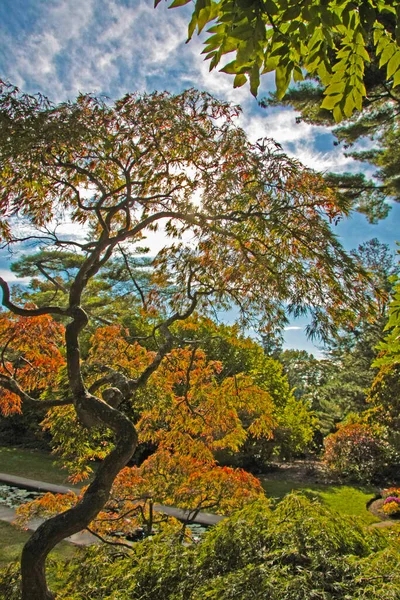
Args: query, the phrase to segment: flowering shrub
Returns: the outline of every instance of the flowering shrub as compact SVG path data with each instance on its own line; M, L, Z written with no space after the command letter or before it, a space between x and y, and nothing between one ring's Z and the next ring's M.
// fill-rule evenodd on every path
M400 517L400 488L393 487L383 490L382 494L382 498L384 498L383 508L383 512L387 515L394 517Z
M395 516L399 516L400 518L400 501L397 502L392 499L390 500L385 500L383 507L383 511L386 515ZM395 499L398 500L400 499Z
M394 497L400 499L400 487L392 487L390 488L384 489L381 494L382 498L387 499L390 497Z
M390 450L389 444L381 438L378 431L368 424L353 422L353 423L338 424L338 431L327 436L324 441L325 451L323 458L326 465L331 469L341 475L351 477L355 479L367 481L373 479L382 469L386 464Z

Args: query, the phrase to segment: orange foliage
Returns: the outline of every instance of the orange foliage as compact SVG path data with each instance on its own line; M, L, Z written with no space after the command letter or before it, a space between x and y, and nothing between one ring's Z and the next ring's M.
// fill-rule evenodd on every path
M113 497L118 498L130 498L136 502L140 499L151 498L156 502L196 510L211 510L220 514L228 513L241 508L247 503L254 500L263 493L261 485L258 479L243 470L217 466L215 462L202 461L190 456L173 454L165 450L159 450L139 467L126 468L118 475L113 488Z
M115 480L111 496L104 508L89 526L92 531L104 537L130 535L140 528L145 528L148 533L159 529L166 519L155 503L190 509L192 516L199 511L210 511L219 514L227 514L240 508L264 494L259 480L243 470L226 467L219 467L214 463L197 460L192 457L173 454L161 449L153 455L139 467L126 468L121 471ZM82 496L71 492L67 494L47 494L18 508L16 523L23 528L33 518L48 518L75 505ZM173 518L169 525L178 532L181 527Z
M98 328L91 339L91 346L89 354L89 361L93 364L98 364L110 366L117 370L119 369L129 377L133 378L138 376L142 371L151 361L155 354L146 350L136 342L130 343L127 338L128 331L119 325L111 325Z
M60 368L66 363L59 348L63 340L64 328L47 315L29 318L17 316L7 312L0 312L0 344L3 350L0 365L0 373L15 380L25 392L37 397L44 391L55 385ZM0 410L6 416L13 413L21 413L21 400L17 395L1 387L0 392Z
M273 402L269 393L254 383L253 377L242 374L219 381L217 376L222 371L222 363L218 361L208 361L203 350L185 347L175 349L169 353L155 373L151 377L145 390L141 392L142 414L137 426L141 442L152 441L161 447L204 460L213 460L213 451L224 448L238 450L250 432L255 437L272 437L272 430L276 424L273 415ZM121 326L100 327L91 339L90 362L109 366L124 373L129 377L136 379L154 357L154 353L146 350L137 343L130 343L127 339L127 333ZM138 408L138 398L134 403Z
M76 504L80 497L71 491L71 492L64 494L55 494L48 492L43 496L18 507L16 510L17 517L15 523L21 527L26 527L29 521L35 518L47 518L64 511L70 508Z
M138 527L151 527L161 518L153 516L153 502L191 509L228 513L243 506L263 493L260 482L245 471L217 466L212 452L222 448L238 449L245 440L249 431L254 436L271 436L274 425L273 404L270 394L257 386L251 376L240 375L219 380L222 364L218 361L208 361L204 352L196 348L177 348L168 354L141 393L140 401L145 408L137 425L141 441L150 441L157 444L158 450L138 468L125 468L118 476L114 484L111 497L104 509L90 526L92 530L103 536L132 533ZM119 326L106 326L98 329L92 338L89 358L92 365L107 366L118 370L134 379L149 365L155 354L135 343L129 343L126 330ZM59 436L65 451L71 439L77 467L84 470L84 462L100 456L99 451L105 452L93 429L91 444L86 444L88 432L69 422L66 412L73 414L68 406L49 411L46 422L56 441ZM19 523L35 516L48 516L72 506L78 499L74 495L62 497L47 495L19 510ZM74 427L73 440L67 433ZM137 407L138 397L134 401Z
M243 444L249 431L256 437L263 436L272 437L272 430L275 424L273 416L273 404L269 393L257 386L251 377L243 374L233 377L227 377L220 383L216 376L221 370L222 366L219 361L207 361L204 351L197 349L180 348L173 350L151 379L151 383L159 392L156 403L143 413L137 427L142 441L156 442L159 446L173 450L183 454L206 460L213 460L213 451L224 448L236 450Z

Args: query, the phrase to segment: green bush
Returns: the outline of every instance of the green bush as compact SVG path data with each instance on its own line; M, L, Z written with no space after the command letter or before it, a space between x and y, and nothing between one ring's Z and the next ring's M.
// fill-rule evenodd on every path
M227 600L349 600L375 600L379 597L394 600L400 598L400 575L397 567L400 560L400 545L385 531L366 528L353 517L347 518L301 496L290 495L272 511L267 500L261 499L210 530L199 544L180 545L175 537L149 538L135 545L131 551L116 547L95 547L87 549L69 568L66 582L57 599L70 600Z

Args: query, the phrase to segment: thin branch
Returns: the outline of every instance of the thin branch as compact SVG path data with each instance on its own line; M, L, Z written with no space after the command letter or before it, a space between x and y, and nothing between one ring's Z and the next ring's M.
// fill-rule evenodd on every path
M100 191L102 196L106 196L107 192L105 188L98 178L95 177L93 173L86 169L75 164L69 162L65 162L59 159L58 158L57 162L59 166L69 169L74 170L79 173L87 177L91 182L95 184Z
M160 346L157 354L153 360L136 380L132 380L130 387L132 391L133 391L146 384L151 375L155 372L166 354L170 352L173 346L173 337L168 327L174 323L174 322L184 320L190 316L194 311L197 305L199 295L195 292L191 303L187 310L182 314L177 312L161 323L154 328L154 333L158 328L164 336L166 340L164 344Z
M67 293L67 291L66 287L59 282L49 274L47 272L44 268L41 262L42 261L39 261L35 263L35 264L44 277L49 281L59 290L65 293Z
M39 400L32 397L24 391L14 379L10 377L0 373L0 386L15 394L20 397L23 403L31 405L31 406L49 408L59 406L64 406L73 404L73 399L55 400Z
M114 546L117 546L126 548L130 550L134 547L130 544L125 543L121 542L113 542L104 538L104 537L99 534L93 530L89 527L86 527L86 530L92 535L97 538L104 543Z
M121 253L126 267L128 271L130 277L141 298L143 306L146 310L147 306L147 305L145 297L143 292L141 288L138 284L134 276L130 266L126 255L121 245L118 245L118 248Z

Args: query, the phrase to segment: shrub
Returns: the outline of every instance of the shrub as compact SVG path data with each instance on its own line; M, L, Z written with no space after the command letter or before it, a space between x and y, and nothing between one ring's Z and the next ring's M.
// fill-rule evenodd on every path
M288 600L333 599L374 600L379 597L391 600L400 598L400 575L394 566L400 559L399 543L392 541L388 555L389 537L387 532L365 528L353 518L342 517L316 502L300 496L290 495L272 511L266 499L258 500L210 530L199 544L179 545L176 538L162 538L155 536L135 545L131 551L109 547L86 549L69 569L68 580L58 598L65 600L199 600Z
M372 426L362 423L353 423L338 424L338 431L327 436L324 442L325 449L323 460L328 467L339 475L361 481L371 481L379 476L387 464L390 454L390 445L380 437L381 432Z
M392 488L387 488L383 490L381 494L382 498L387 499L388 497L392 497L399 498L400 500L400 488L398 487L390 487Z

